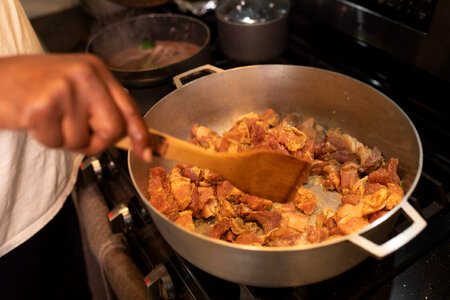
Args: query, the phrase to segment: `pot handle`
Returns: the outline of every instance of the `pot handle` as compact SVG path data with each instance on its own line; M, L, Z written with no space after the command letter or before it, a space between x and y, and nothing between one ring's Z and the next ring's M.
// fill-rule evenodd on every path
M215 73L223 72L224 70L209 64L205 64L205 65L192 69L173 77L173 80L175 85L177 89L183 86L182 79L187 77L190 76L197 75L201 72L208 72L212 74Z
M413 207L406 201L401 208L408 218L412 223L409 227L394 237L380 245L377 244L358 234L352 235L348 237L348 240L354 244L365 250L374 256L378 258L382 258L392 253L409 242L411 240L425 228L427 223Z

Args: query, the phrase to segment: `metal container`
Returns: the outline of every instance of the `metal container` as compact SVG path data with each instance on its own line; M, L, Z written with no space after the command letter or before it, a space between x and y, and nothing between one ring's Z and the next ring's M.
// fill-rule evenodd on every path
M288 0L274 1L258 1L254 0L246 1L227 0L222 2L216 9L216 14L219 42L219 46L224 55L236 61L247 63L261 63L277 57L285 50L287 45L288 23L288 14L290 7L290 3Z
M181 73L193 68L210 62L211 58L210 51L210 31L207 25L197 19L183 15L173 14L146 14L133 17L131 17L109 25L103 28L93 35L88 42L86 49L87 52L96 54L102 58L107 58L112 55L130 47L137 47L144 40L166 40L186 42L199 46L200 50L194 55L176 63L156 68L151 68L135 70L128 70L120 69L108 66L118 80L125 86L131 88L149 87L169 82L174 75Z
M180 80L188 74L181 74L174 79L178 89L167 95L147 112L145 119L148 126L182 139L189 139L192 126L196 123L207 126L218 132L226 131L238 117L252 111L260 113L270 107L283 115L297 111L303 118L313 116L319 124L325 124L330 128L340 128L370 147L377 146L386 158L395 157L400 161L398 172L403 181L405 195L401 202L386 214L360 231L316 244L287 247L262 247L232 244L191 232L177 225L150 205L148 190L149 168L160 165L169 170L175 163L155 157L151 164L143 163L130 152L128 158L130 174L134 184L162 235L173 248L190 262L201 269L223 279L252 286L273 287L283 287L305 285L331 278L357 265L369 255L381 258L395 251L413 239L427 224L408 202L422 171L422 148L419 135L408 117L394 102L380 92L361 82L340 74L315 68L286 65L262 65L238 68L225 71L205 65L187 73L196 73L203 69L217 73L206 76L183 85ZM399 213L405 214L411 221L410 227L394 237L384 241L391 232Z

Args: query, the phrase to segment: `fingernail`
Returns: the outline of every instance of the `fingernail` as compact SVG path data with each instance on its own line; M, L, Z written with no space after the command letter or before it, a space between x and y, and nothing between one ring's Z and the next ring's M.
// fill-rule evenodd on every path
M150 148L146 148L145 150L144 148L143 155L143 159L147 162L151 162L152 160L152 152Z

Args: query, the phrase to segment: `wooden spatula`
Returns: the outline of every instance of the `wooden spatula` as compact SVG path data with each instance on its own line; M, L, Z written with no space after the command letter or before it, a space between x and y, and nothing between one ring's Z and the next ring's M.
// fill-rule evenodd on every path
M291 156L269 151L259 150L235 153L219 153L207 150L180 139L176 138L153 129L149 129L151 144L154 154L166 159L177 161L208 169L218 173L243 192L267 199L277 202L284 202L291 198L295 195L296 189L299 186L305 181L309 174L310 168L310 163ZM116 147L127 150L131 148L131 143L130 138L126 137L115 144Z

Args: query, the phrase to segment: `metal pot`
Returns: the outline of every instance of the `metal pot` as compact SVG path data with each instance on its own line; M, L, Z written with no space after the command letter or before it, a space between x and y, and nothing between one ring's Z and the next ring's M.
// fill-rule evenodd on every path
M260 113L271 107L281 114L297 112L303 117L314 116L317 122L325 124L330 128L340 128L369 146L377 146L386 158L395 157L399 159L399 176L403 179L405 198L388 213L365 228L355 233L312 245L288 247L260 247L232 244L193 233L178 226L150 205L147 189L150 167L160 165L170 169L174 163L157 158L150 164L146 164L136 158L131 150L128 157L129 168L133 182L162 235L174 249L194 265L218 277L247 285L269 287L282 287L304 285L324 280L342 273L358 264L370 254L376 257L381 258L395 251L414 238L427 224L407 201L418 181L422 168L422 147L417 131L405 113L392 101L380 92L361 82L340 74L315 68L286 65L262 65L238 68L225 71L208 66L204 66L189 73L205 69L215 73L182 85L181 80L187 74L182 74L174 78L178 89L167 95L148 111L144 118L148 126L183 139L189 139L191 127L196 123L205 125L219 132L227 130L238 117L252 111ZM387 241L383 242L391 231L399 213L404 213L413 222L406 230Z
M109 66L109 68L120 82L125 86L130 88L134 88L154 86L169 81L175 75L204 64L210 62L210 31L207 25L200 21L194 18L182 15L172 14L147 14L130 18L108 25L93 35L88 42L86 49L87 52L96 54L102 58L106 59L112 55L130 47L137 47L143 40L165 40L189 42L200 47L200 50L194 55L176 63L170 65L157 68L151 68L135 70L127 70L119 69Z
M289 0L273 1L252 0L248 1L225 0L217 7L216 12L219 46L223 54L232 59L240 62L249 63L261 63L277 57L285 50L287 45L288 25L288 13L290 8L290 4Z

